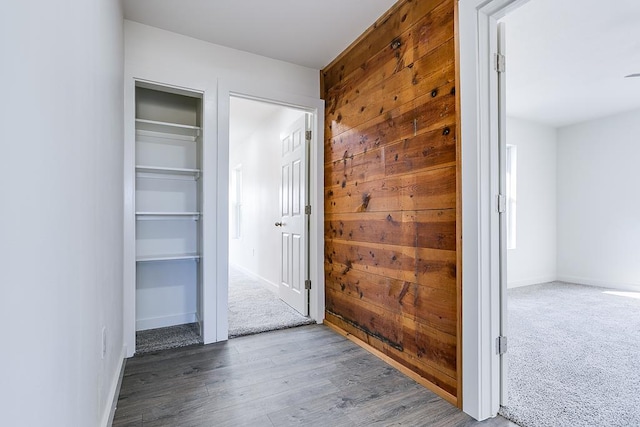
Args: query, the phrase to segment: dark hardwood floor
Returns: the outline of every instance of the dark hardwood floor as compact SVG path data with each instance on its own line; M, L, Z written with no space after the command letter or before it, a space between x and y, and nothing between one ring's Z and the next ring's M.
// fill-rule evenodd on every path
M516 425L500 417L479 423L355 344L324 326L314 325L237 338L224 343L162 351L127 360L120 396L113 426L132 426L304 426L492 426L506 427Z

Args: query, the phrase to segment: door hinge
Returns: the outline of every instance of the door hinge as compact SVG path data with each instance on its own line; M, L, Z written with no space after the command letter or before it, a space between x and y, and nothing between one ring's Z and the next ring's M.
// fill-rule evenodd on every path
M312 137L312 132L311 130L307 130L305 133L305 137L307 141L311 141Z
M495 70L499 73L501 73L505 72L506 64L506 60L505 55L496 52L495 57L495 61L494 66Z
M498 355L502 355L506 353L507 351L507 337L505 336L500 336L496 338L496 352Z
M305 289L309 290L310 288L311 290L311 280L307 280L309 279L305 280Z
M305 214L307 215L311 215L311 205L306 205L305 208Z
M506 210L506 198L504 195L500 194L498 195L497 196L497 209L498 213L504 213Z

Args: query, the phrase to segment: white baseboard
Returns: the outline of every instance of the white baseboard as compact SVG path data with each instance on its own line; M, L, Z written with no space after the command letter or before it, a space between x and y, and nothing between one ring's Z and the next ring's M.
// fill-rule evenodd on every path
M126 363L126 347L123 346L120 357L120 369L117 376L112 379L112 383L109 389L110 403L107 407L110 410L105 410L101 424L102 427L108 427L112 426L116 410Z
M581 277L571 276L560 276L556 279L559 281L575 284L585 285L590 286L607 288L620 290L640 292L640 284L626 283L615 282Z
M549 276L545 277L515 281L508 281L507 287L508 289L521 287L539 284L551 282L558 280L555 276Z
M153 318L141 319L136 320L136 331L139 331L179 325L189 323L197 323L197 318L196 313L184 313L180 314Z
M255 280L257 280L266 285L268 285L274 289L275 291L279 290L279 285L261 276L254 272L247 269L246 268L236 264L230 264L230 267L234 268L238 270Z

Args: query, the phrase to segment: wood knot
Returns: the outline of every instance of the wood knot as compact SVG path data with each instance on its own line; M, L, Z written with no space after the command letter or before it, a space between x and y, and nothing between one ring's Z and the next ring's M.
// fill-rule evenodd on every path
M349 272L352 268L352 261L350 260L346 260L345 264L345 268L342 273L343 275Z
M371 195L367 193L366 192L363 196L362 200L362 207L365 209L367 209L371 198Z

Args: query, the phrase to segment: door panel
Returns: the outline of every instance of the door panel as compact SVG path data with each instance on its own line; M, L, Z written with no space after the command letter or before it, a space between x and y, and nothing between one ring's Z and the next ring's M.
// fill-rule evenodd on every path
M280 199L281 209L281 219L276 225L281 228L282 242L282 277L279 289L279 295L282 300L304 315L308 315L308 291L304 286L307 275L307 246L306 242L308 225L305 212L306 200L307 155L305 135L306 127L306 118L303 114L284 134L282 138L281 179Z
M282 171L281 175L282 179L281 184L281 217L289 216L289 212L290 205L289 201L290 191L289 187L290 183L290 172L291 164L286 164L282 166Z
M301 256L303 249L301 244L302 240L302 236L293 233L292 238L292 253L291 251L292 259L292 290L299 292L303 292L303 284L302 280L303 268L302 261L303 257Z
M290 242L290 237L288 233L282 233L282 240L281 253L282 257L281 280L281 286L290 287L290 280L289 275L290 267L289 263L290 257L290 250L289 246Z
M300 161L294 161L292 169L293 169L292 180L292 215L297 216L302 215L304 208L302 207L301 180L302 175L301 170L302 165Z

